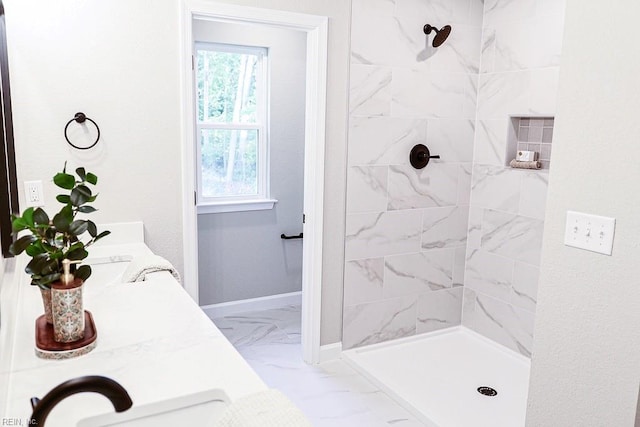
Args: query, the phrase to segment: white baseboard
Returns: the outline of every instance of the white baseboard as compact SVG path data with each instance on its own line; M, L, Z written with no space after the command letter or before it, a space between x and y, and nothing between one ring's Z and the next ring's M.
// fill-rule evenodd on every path
M290 305L301 305L302 301L302 291L294 292L269 296L242 300L228 302L201 306L201 309L206 313L208 317L213 318L222 317L250 311L264 310L281 308Z
M319 363L322 363L333 360L336 360L340 358L342 353L342 343L341 342L320 346Z

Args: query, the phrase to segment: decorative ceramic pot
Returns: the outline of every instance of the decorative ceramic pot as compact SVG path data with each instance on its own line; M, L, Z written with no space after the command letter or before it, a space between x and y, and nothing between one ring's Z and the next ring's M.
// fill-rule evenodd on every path
M44 289L40 288L42 298L43 302L45 317L47 324L53 324L52 310L51 289Z
M83 281L80 279L75 279L70 284L66 285L61 282L54 283L51 287L52 311L53 319L54 339L56 342L67 343L77 341L84 337L85 327L85 316L83 307L82 288Z

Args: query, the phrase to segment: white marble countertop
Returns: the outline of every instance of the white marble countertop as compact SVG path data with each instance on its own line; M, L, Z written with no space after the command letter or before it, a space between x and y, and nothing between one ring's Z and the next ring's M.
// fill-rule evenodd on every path
M69 379L86 375L102 375L116 380L126 388L136 406L212 389L223 389L232 401L238 398L267 388L257 375L172 276L165 272L152 274L144 283L119 283L119 277L127 266L127 262L93 265L94 273L84 286L84 308L92 312L98 332L98 346L89 354L70 360L52 361L36 358L34 351L34 321L43 311L39 289L28 284L29 277L24 273L19 284L15 324L9 368L0 376L9 383L4 418L21 420L24 426L32 411L29 400L32 396L42 397L55 386ZM103 396L91 392L69 397L56 406L49 416L45 425L67 427L88 416L113 412L112 404ZM127 254L133 255L151 252L143 243L96 247L91 252L91 258Z

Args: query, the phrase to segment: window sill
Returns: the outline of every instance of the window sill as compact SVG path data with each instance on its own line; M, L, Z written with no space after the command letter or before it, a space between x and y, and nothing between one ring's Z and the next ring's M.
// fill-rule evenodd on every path
M254 211L259 210L268 210L273 209L274 205L278 201L275 199L257 199L255 200L231 201L197 205L197 214L225 213L230 212Z

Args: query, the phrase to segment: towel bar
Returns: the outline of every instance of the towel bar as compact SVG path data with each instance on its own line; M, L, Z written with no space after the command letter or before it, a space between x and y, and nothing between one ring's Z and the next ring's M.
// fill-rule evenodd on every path
M298 234L300 235L288 236L284 234L284 233L280 236L282 240L297 239L303 239L303 234L302 232Z

